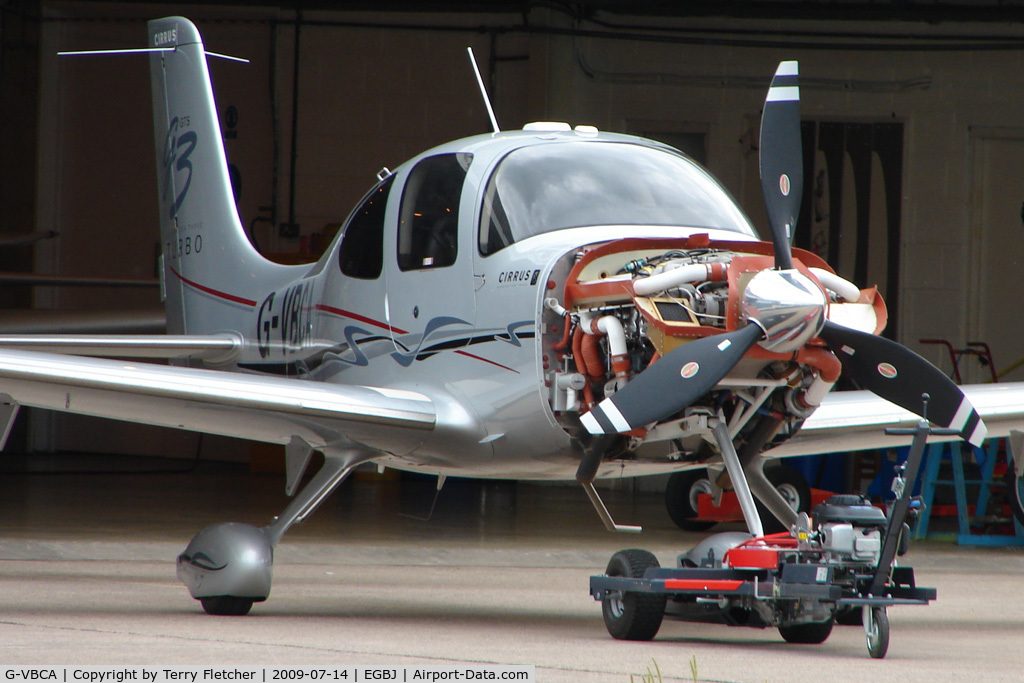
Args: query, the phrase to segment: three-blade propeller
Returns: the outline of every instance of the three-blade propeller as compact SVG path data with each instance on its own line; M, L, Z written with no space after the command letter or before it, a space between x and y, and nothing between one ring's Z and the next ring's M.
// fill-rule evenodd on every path
M771 329L767 322L751 316L746 326L730 332L701 338L675 348L580 418L590 434L624 433L667 418L698 400L717 385L756 343L765 338L765 329ZM979 446L987 431L979 416L959 388L931 363L896 342L826 321L817 333L840 360L844 370L857 384L915 414L922 415L921 393L931 395L927 418L942 426L956 428L969 443ZM793 267L790 243L799 213L802 195L803 168L797 61L786 61L779 64L764 104L760 138L760 169L762 190L773 238L776 271L790 271Z

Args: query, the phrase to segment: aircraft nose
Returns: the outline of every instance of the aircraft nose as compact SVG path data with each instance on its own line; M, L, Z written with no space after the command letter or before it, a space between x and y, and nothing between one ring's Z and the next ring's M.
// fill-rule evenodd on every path
M765 338L759 342L765 349L780 353L795 351L820 333L826 319L825 312L827 301L825 293L810 277L795 269L780 270L765 270L758 273L747 283L740 306L744 317L764 330Z

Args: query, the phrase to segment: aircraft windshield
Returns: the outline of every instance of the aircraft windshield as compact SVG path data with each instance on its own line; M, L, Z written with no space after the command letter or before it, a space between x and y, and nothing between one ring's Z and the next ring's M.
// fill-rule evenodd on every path
M726 230L751 235L756 234L748 221L724 188L708 173L688 158L664 150L626 143L573 142L561 144L542 144L517 149L503 159L489 181L485 194L480 228L480 252L486 255L533 235L574 227L601 225L667 225Z

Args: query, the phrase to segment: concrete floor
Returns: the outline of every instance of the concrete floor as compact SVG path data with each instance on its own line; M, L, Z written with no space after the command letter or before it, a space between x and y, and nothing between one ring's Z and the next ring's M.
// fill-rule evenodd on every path
M869 659L861 627L838 627L827 642L816 647L785 644L776 630L737 629L666 621L653 643L615 642L606 634L599 607L588 595L588 576L602 571L611 553L625 547L647 547L666 564L702 537L673 528L656 494L615 494L608 501L618 521L645 525L641 536L618 536L605 532L581 490L519 484L474 484L450 480L430 522L416 520L430 509L432 483L354 481L343 486L308 522L291 530L277 550L273 595L245 618L207 617L175 578L173 560L197 530L216 521L266 522L285 505L282 479L207 464L188 474L77 473L73 474L0 474L0 664L355 665L447 664L452 662L535 664L538 682L627 682L657 665L665 681L691 681L694 657L700 681L1020 680L1023 664L1021 600L1024 549L967 549L944 543L917 543L906 560L917 568L919 584L938 587L939 599L928 607L891 608L892 640L886 660ZM70 459L56 468L93 469L92 459Z

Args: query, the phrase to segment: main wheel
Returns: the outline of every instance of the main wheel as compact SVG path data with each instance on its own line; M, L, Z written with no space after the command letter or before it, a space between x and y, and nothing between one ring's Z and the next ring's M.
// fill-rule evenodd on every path
M782 625L778 627L780 634L786 642L798 644L821 644L830 636L834 623L834 619L830 617L827 621L786 625Z
M714 526L715 522L697 520L698 496L703 493L711 495L711 486L706 468L673 473L669 478L666 489L666 506L669 516L676 525L687 531L704 531Z
M810 511L811 503L811 492L810 487L803 475L795 469L789 466L781 464L775 464L764 467L765 476L787 502L791 509L798 513ZM755 501L765 533L774 533L788 531L759 501Z
M250 611L254 601L248 598L243 598L232 596L218 596L214 597L202 598L200 601L204 610L207 614L219 616L244 616Z
M889 643L889 623L885 607L865 608L865 628L868 652L872 658L880 659L886 656ZM870 620L867 612L870 608Z
M607 593L602 600L602 612L607 630L614 638L622 640L651 640L658 631L663 619L667 599L665 595L630 592ZM645 550L631 549L617 552L611 558L605 572L607 576L618 576L641 579L648 568L661 566L653 554Z

